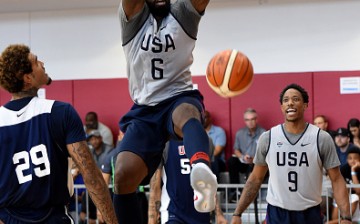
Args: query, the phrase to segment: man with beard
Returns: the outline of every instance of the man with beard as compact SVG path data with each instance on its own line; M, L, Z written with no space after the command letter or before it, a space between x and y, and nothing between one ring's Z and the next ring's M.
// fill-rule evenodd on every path
M193 90L190 68L193 61L192 52L194 48L198 31L198 26L209 0L178 0L172 4L167 0L122 0L119 9L119 15L121 24L123 48L127 59L127 73L129 84L130 95L134 103L133 108L120 120L120 128L125 134L120 146L120 151L117 157L115 172L115 184L114 204L120 223L141 223L135 191L139 184L147 184L159 165L166 142L170 139L182 140L191 164L193 165L190 177L192 187L200 194L193 203L198 212L211 212L215 207L215 199L217 187L216 176L211 172L208 152L209 144L208 137L202 125L204 109L202 96L198 90Z
M239 201L232 218L232 224L240 224L242 214L256 196L267 172L269 170L268 192L266 199L268 203L266 218L266 224L292 224L315 223L319 224L323 223L320 210L322 187L322 172L323 168L327 169L332 185L335 199L341 212L341 223L351 223L351 216L347 190L346 185L339 168L340 164L332 138L328 133L305 121L304 116L304 112L308 107L309 97L306 91L300 86L296 84L290 84L284 88L280 94L280 99L281 109L285 119L285 122L274 127L260 136L254 160L254 168L247 181Z
M95 204L106 219L106 223L118 223L107 187L85 141L85 135L80 117L70 104L57 101L38 98L37 92L44 84L50 84L51 80L45 72L44 63L37 58L26 45L9 45L0 56L0 85L12 95L12 100L0 108L0 224L7 223L25 224L30 223L74 223L67 211L67 206L73 193L73 180L70 172L73 160L81 172L86 186Z

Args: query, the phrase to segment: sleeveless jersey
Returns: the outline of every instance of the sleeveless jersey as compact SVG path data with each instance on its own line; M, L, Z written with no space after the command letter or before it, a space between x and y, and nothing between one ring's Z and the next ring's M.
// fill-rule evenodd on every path
M163 183L161 199L161 219L162 223L166 223L170 219L180 220L184 223L191 224L210 224L210 217L209 213L200 213L195 210L193 198L194 193L190 183L190 173L191 169L190 162L185 153L184 147L181 142L169 141L167 151L165 148L162 178Z
M270 143L268 153L266 156L266 161L268 165L270 174L268 185L267 201L272 205L285 209L297 211L306 209L317 205L321 203L322 181L322 163L319 152L318 145L319 128L313 125L309 124L303 134L295 144L290 143L285 135L281 125L273 127L270 132Z
M1 159L0 168L2 174L0 180L0 208L7 208L17 216L32 219L43 217L51 207L65 206L69 202L71 191L68 187L68 179L72 180L69 170L69 155L65 145L85 139L85 134L82 128L81 120L71 106L65 103L33 97L14 101L10 101L7 105L0 107L0 161ZM9 109L5 106L9 105L18 107L20 103L15 101L25 101L26 105L22 107L19 111ZM51 113L55 104L57 109L55 113ZM70 132L67 128L72 128Z
M193 90L190 69L193 59L192 52L195 46L196 38L201 15L195 9L189 0L179 0L171 5L171 13L163 19L160 25L149 11L147 4L145 4L141 12L128 22L121 3L119 10L122 32L122 39L124 51L127 61L127 74L129 82L129 89L131 98L136 104L153 106L166 99L185 91Z

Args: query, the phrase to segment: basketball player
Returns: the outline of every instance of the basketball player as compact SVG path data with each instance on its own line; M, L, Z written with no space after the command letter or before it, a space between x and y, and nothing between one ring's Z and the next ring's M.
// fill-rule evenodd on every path
M37 93L41 86L52 83L45 71L44 64L24 45L10 45L2 53L0 59L0 85L11 94L13 99L0 108L0 223L26 224L31 223L74 223L73 219L68 215L66 207L73 192L71 170L73 160L81 172L88 191L97 207L106 219L106 223L117 223L116 215L112 206L109 192L100 172L93 159L85 140L85 134L80 117L70 104L57 101L37 98Z
M246 184L232 219L232 224L237 224L241 223L241 215L257 195L258 191L268 169L270 174L268 184L267 202L268 202L266 222L268 224L280 223L285 224L307 223L318 224L323 223L321 218L320 207L322 188L322 168L324 167L327 171L331 180L335 199L338 203L342 219L341 223L351 223L351 219L348 193L344 179L341 174L339 168L340 163L336 153L335 146L331 137L328 133L311 124L307 123L304 119L304 113L308 106L309 98L307 92L300 86L296 84L290 84L284 88L280 95L281 110L284 115L285 122L272 128L268 131L262 134L259 140L254 162L255 166Z
M160 166L153 176L150 182L149 211L149 224L157 224L161 212L161 223L168 224L172 223L191 224L210 224L210 213L200 213L195 210L193 204L193 190L190 185L190 181L189 177L191 168L189 160L186 155L185 149L181 141L176 141L170 140L166 145L166 147L163 153L163 158ZM216 205L216 219L218 224L226 224L227 222L218 203ZM210 139L210 154L213 154L215 146L213 144Z
M194 48L198 31L198 26L209 0L178 0L171 4L169 0L122 0L119 9L119 15L121 23L123 46L127 62L130 95L134 103L133 108L120 120L120 126L125 135L120 146L121 150L117 158L115 174L115 184L114 205L120 223L140 223L136 200L135 190L140 183L147 183L159 165L164 147L169 138L183 139L184 144L191 164L194 164L190 177L193 188L204 195L193 203L199 212L209 212L215 208L215 199L217 187L216 177L209 168L210 161L208 153L208 137L202 125L204 108L202 102L202 96L197 90L193 90L190 68L193 61L192 52ZM201 183L205 183L205 189L200 188Z

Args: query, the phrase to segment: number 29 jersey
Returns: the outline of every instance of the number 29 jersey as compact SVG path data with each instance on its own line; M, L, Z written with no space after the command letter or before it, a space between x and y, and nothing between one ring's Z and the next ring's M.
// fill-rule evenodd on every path
M0 168L1 172L0 177L0 208L5 208L16 211L33 210L41 214L41 211L46 212L48 208L66 205L69 201L71 189L68 188L69 168L67 144L84 140L85 136L82 126L81 120L71 105L61 102L34 97L32 98L25 98L8 102L5 106L0 107Z

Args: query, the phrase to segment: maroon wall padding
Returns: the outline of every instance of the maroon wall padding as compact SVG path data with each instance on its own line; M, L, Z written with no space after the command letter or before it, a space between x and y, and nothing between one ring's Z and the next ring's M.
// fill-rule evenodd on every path
M74 91L73 104L76 109L84 122L85 117L86 113L93 111L97 113L100 121L110 127L116 140L119 130L118 124L120 117L124 115L130 108L133 104L130 98L128 88L128 83L127 79L123 78L124 79L108 79L86 80L78 80L74 81Z
M73 81L69 80L63 81L53 81L50 86L45 86L45 91L47 100L48 99L53 99L55 100L69 103L73 105Z
M343 71L341 72L315 72L314 75L314 115L323 114L328 117L329 123L329 127L331 130L335 130L340 127L347 127L347 122L352 118L356 118L360 119L360 94L340 94L340 77L360 77L360 71Z
M214 123L224 128L227 135L227 139L226 156L229 157L232 153L235 135L237 130L245 125L243 119L243 113L246 108L252 107L258 111L258 123L266 129L285 121L280 109L279 94L285 86L291 83L297 83L301 85L308 91L310 98L309 108L305 114L305 117L308 122L312 122L315 114L325 114L329 119L331 129L335 129L339 127L346 127L348 120L353 117L360 118L360 94L347 94L340 95L340 77L360 77L360 71L347 72L343 71L341 72L316 72L269 74L256 74L252 84L248 91L241 95L230 99L220 97L208 87L205 76L194 76L193 81L198 87L204 96L204 103L206 108L212 115L214 119ZM78 112L83 121L87 112L92 111L98 112L99 120L110 127L114 135L115 140L118 133L118 121L130 108L133 104L128 92L128 82L126 78L119 78L117 79L104 79L82 80L54 81L51 86L46 86L46 98L68 102L72 104ZM3 105L11 99L10 94L0 88L0 104Z
M1 87L0 88L0 105L3 105L11 99L11 95Z

